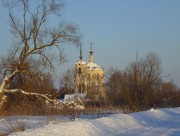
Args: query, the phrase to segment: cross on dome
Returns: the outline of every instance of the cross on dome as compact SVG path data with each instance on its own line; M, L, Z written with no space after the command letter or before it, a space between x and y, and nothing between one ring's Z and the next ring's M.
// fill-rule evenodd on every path
M90 54L92 54L93 53L92 46L93 43L91 41L90 46L91 44Z
M79 57L81 61L83 57L82 54L82 45L80 45L80 56Z

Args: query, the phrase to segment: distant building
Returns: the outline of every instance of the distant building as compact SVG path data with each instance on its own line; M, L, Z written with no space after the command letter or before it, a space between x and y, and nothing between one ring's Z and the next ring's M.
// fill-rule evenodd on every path
M98 101L102 98L105 98L106 96L106 90L104 78L104 71L99 65L94 62L94 58L93 53L92 46L91 44L91 49L89 53L89 61L88 63L84 61L83 60L82 54L82 50L80 46L80 54L79 59L75 64L75 93L81 93L85 94L90 98L96 101Z

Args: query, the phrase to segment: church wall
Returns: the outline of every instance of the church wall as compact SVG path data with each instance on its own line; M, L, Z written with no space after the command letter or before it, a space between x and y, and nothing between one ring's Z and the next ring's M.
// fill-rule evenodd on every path
M91 51L90 54L90 61L91 62L87 63L84 61L82 61L82 57L75 65L75 92L78 93L84 93L88 95L86 96L92 97L90 98L94 99L98 100L98 98L103 97L105 98L106 97L106 93L104 77L104 70L100 68L100 66L93 62L93 51Z

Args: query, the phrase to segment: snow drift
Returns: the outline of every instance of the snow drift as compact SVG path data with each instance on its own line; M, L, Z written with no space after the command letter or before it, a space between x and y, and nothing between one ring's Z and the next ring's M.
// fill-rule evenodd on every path
M159 135L168 136L179 136L180 134L180 107L178 108L170 109L164 108L166 109L152 109L147 111L128 114L116 114L105 117L94 119L82 119L74 121L60 122L57 124L52 122L45 126L40 128L32 129L28 129L23 132L12 133L11 135L13 136L17 135L22 136L56 136L120 136L118 135L125 136L132 136L130 135L137 136L151 136L149 135L156 136L161 136Z

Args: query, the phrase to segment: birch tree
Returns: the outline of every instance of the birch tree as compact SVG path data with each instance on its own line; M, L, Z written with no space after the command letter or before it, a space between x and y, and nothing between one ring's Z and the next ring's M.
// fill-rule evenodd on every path
M47 100L52 103L54 102L48 95L44 94L31 92L27 92L21 89L16 86L12 88L10 84L19 77L24 75L29 76L39 76L40 78L44 75L42 73L47 71L47 68L52 71L54 70L54 61L64 61L62 47L68 44L73 44L77 46L80 44L80 38L77 27L73 25L63 22L62 17L62 10L64 5L62 0L12 0L4 0L3 3L8 10L8 13L10 29L13 39L13 49L11 52L12 58L11 63L7 63L5 60L1 65L0 69L3 76L0 87L0 111L2 107L7 99L7 94L12 93L21 93L25 95L34 96ZM38 70L35 70L34 64L39 64ZM58 52L56 55L54 51Z

